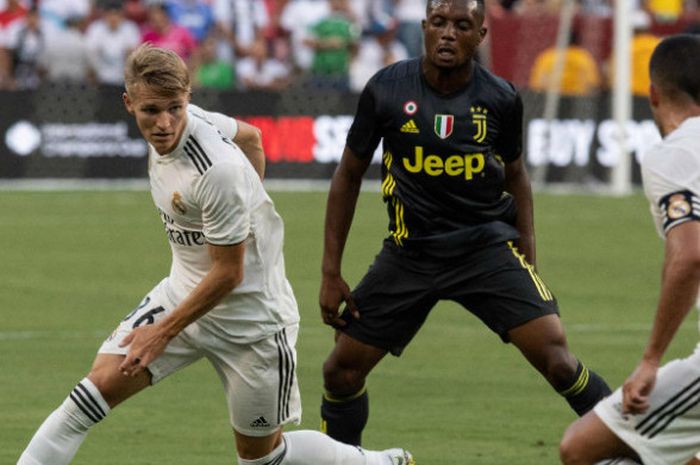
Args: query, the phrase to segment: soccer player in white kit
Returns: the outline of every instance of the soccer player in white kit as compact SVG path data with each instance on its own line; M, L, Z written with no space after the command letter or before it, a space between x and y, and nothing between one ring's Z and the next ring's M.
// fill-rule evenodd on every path
M143 389L205 356L215 368L223 383L236 442L239 465L414 465L412 456L404 450L369 451L340 443L319 432L304 430L282 433L282 425L300 422L301 408L295 369L299 317L295 298L285 275L283 255L283 224L261 182L265 162L257 129L220 114L205 111L190 104L190 79L186 66L175 53L144 44L131 54L126 64L124 102L149 145L149 176L152 195L172 250L172 270L119 325L100 348L90 373L79 382L60 407L45 420L18 461L18 465L61 465L70 463L91 426L103 419L112 408ZM233 140L240 142L245 154Z
M700 35L676 35L664 39L654 51L650 61L651 90L649 98L653 115L663 139L646 154L642 162L642 174L644 189L651 205L652 214L659 233L665 240L665 256L660 296L652 331L640 363L620 388L568 428L560 446L562 462L567 465L588 465L610 457L627 457L642 461L644 465L700 465L700 344L688 358L674 360L658 368L663 355L682 322L697 299L700 277Z

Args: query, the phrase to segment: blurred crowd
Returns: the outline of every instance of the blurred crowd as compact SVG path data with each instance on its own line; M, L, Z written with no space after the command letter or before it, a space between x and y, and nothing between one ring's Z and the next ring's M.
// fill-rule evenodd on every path
M422 53L421 21L425 14L425 0L21 0L0 0L0 89L34 89L43 82L66 81L121 86L124 60L129 52L141 43L148 42L176 51L191 67L195 86L227 90L258 89L276 91L295 86L358 92L375 72L384 66ZM643 15L634 21L640 33L653 21L674 21L678 18L698 14L698 0L628 0L635 2L635 11ZM570 45L572 59L567 55L565 72L577 81L585 80L574 93L587 93L602 86L604 72L599 63L590 64L585 48L579 47L573 35ZM563 0L486 0L489 18L498 18L507 15L529 16L556 15ZM530 87L541 90L550 85L555 58L550 50L548 58L544 53L533 66ZM612 16L612 0L577 0L578 14ZM644 47L653 48L658 38L651 38Z
M424 0L71 0L0 0L0 89L31 89L46 81L70 81L121 85L124 60L129 52L141 43L148 42L174 50L190 65L196 86L223 89L250 89L279 90L297 84L341 90L359 90L371 75L386 64L419 55L422 47L420 22L425 12Z

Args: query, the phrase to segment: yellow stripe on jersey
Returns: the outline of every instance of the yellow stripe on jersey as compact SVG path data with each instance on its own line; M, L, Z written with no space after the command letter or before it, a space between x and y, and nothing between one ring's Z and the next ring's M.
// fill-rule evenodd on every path
M535 271L531 264L528 263L523 255L518 252L516 247L514 247L512 242L508 240L508 245L510 249L515 256L519 261L522 267L527 270L531 277L540 295L544 301L552 301L553 297L551 293L547 287Z
M391 197L391 196L396 185L395 179L393 177L390 172L390 169L393 161L393 157L391 152L386 151L383 156L383 161L386 167L387 172L386 177L382 183L382 193L385 198Z
M393 162L393 156L391 152L388 151L383 154L383 162L386 168L386 176L382 183L381 187L384 198L391 200L391 204L394 208L395 220L395 229L391 234L393 237L396 244L402 247L404 239L408 237L408 231L404 221L404 206L400 200L393 195L396 185L396 181L390 171L391 166Z
M589 380L590 374L588 368L584 366L578 378L574 384L569 388L563 391L559 391L561 395L566 397L575 395L579 393L587 386Z
M395 243L400 246L403 246L403 239L408 238L408 230L405 224L404 219L404 206L399 199L394 197L392 201L395 211L395 230L392 234L394 238Z

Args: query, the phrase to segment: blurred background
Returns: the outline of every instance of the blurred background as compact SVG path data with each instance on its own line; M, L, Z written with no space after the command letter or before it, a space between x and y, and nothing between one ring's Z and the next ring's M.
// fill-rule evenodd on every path
M382 66L422 54L421 20L426 13L424 0L0 0L0 171L0 185L54 180L143 180L146 175L146 146L121 104L123 62L129 51L146 41L175 50L191 67L195 85L193 102L250 122L263 129L269 179L328 180L340 156L359 94L367 80ZM647 107L649 54L664 35L681 32L700 33L700 0L486 0L488 37L480 49L478 61L519 88L525 102L525 155L536 186L627 192L639 184L638 160L659 136ZM380 176L376 163L368 177Z

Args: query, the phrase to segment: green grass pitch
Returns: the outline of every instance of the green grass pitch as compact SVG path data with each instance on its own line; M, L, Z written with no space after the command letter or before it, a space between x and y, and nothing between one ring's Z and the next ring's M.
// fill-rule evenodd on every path
M101 341L169 269L169 249L148 192L0 192L0 464L13 464L39 424L58 405L87 370ZM557 444L564 429L575 416L512 346L506 345L479 323L477 319L451 303L437 306L420 333L401 358L386 357L368 380L372 411L363 444L369 448L406 447L413 451L420 465L558 464ZM663 250L662 242L656 237L644 198L638 194L620 199L580 195L562 196L539 194L535 196L539 272L558 298L571 349L616 388L635 365L649 332L657 296ZM205 361L175 375L119 407L90 434L73 463L94 465L141 464L202 465L235 463L235 451L218 378ZM325 193L273 193L273 198L286 224L286 259L289 278L296 292L302 316L302 329L298 345L300 381L305 412L302 428L318 429L322 362L333 344L332 332L320 322L317 304ZM386 230L386 214L378 193L362 193L344 261L344 273L351 285L358 281L377 252ZM667 358L689 354L697 339L694 311L683 326Z

